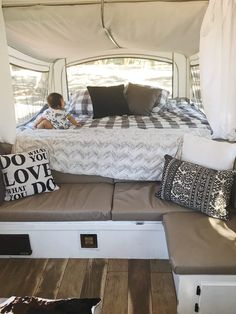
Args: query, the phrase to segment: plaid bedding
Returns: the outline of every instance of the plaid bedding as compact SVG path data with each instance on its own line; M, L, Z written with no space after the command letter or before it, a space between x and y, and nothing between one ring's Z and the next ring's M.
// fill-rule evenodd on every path
M91 117L93 116L93 108L91 98L87 89L83 89L85 90L81 90L75 94L71 96L70 100L67 107L67 111L73 115L76 116L81 116L79 115L85 116L83 115Z
M172 106L156 113L154 113L150 116L115 116L107 117L100 119L92 119L88 117L81 118L80 121L84 122L83 127L96 128L107 128L105 129L120 128L125 129L132 128L147 129L151 128L162 129L183 129L196 128L211 129L208 123L205 115L194 107L189 105L183 105L181 106Z
M176 105L170 104L165 106L156 113L153 112L152 115L148 116L131 115L129 116L114 116L106 117L99 119L92 119L92 111L88 111L89 106L83 110L83 114L80 115L79 118L74 115L75 119L83 123L81 128L94 128L117 129L128 129L132 128L137 129L156 129L169 130L174 129L178 130L199 129L207 129L210 134L211 129L203 112L199 111L194 105L179 103ZM29 128L34 128L34 120L33 120L18 129L22 129L21 130ZM69 128L75 128L73 125Z

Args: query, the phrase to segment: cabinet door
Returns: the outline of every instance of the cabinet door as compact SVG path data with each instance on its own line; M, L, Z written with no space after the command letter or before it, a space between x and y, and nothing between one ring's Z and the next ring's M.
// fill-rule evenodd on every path
M198 313L205 314L236 314L236 283L218 283L216 282L211 284L206 282L201 284L201 292L199 298L198 309Z

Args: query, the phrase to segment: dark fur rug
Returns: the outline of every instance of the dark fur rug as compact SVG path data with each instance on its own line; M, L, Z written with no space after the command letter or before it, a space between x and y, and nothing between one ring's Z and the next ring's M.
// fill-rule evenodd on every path
M3 314L47 314L92 314L92 308L102 301L98 298L94 299L69 299L61 300L63 299L55 300L49 300L36 297L12 297L7 300L4 303L0 304L0 313Z

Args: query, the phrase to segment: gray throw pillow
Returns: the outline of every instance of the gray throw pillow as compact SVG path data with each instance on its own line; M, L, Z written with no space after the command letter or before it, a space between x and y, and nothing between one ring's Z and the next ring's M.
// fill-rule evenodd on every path
M161 95L162 89L157 88L153 88L149 86L144 86L136 84L129 83L127 88L126 91L126 96L129 108L131 114L138 115L150 115L154 106L160 97Z
M206 168L199 165L184 161L179 160L168 155L165 155L165 162L161 186L160 191L156 193L156 196L162 199L170 201L191 209L199 210L209 216L225 220L229 220L227 206L229 205L232 186L235 173L231 170L226 170L220 171Z

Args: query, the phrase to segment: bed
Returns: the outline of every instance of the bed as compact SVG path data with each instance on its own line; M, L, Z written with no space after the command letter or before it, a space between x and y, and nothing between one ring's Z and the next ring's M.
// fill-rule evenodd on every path
M149 116L115 116L98 119L93 119L87 116L81 116L80 119L84 123L82 127L76 128L72 127L66 130L32 130L32 124L27 125L19 129L14 147L14 152L18 152L29 151L42 146L48 150L50 157L50 164L52 169L65 173L89 175L97 175L122 180L130 180L153 181L161 180L164 160L164 155L167 154L178 157L182 142L183 136L186 132L200 136L210 137L211 130L204 114L189 104L185 103L175 105L171 105L167 106L157 113L153 113Z

